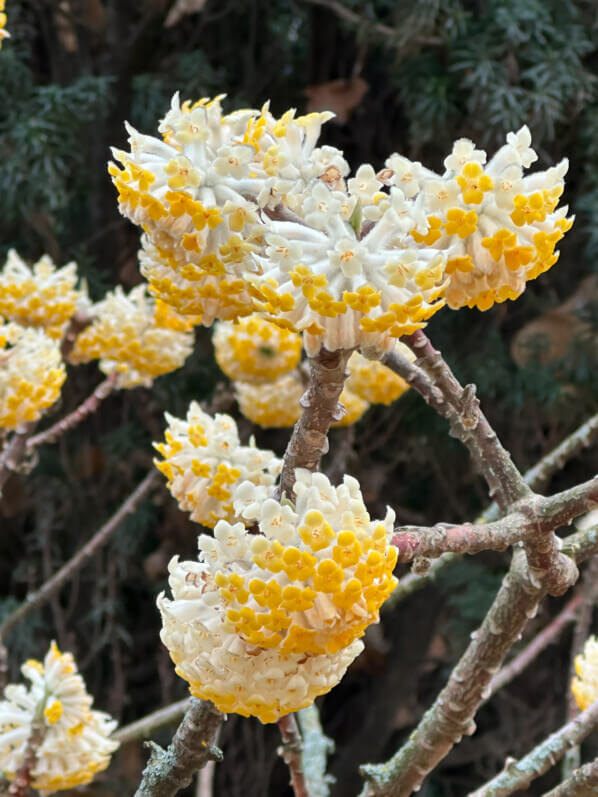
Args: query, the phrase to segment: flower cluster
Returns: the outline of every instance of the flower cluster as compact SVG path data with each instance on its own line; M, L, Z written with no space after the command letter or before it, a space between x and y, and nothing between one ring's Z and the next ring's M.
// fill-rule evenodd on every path
M194 696L211 700L223 711L257 716L264 722L275 722L280 716L311 704L317 695L330 691L363 647L359 640L368 625L378 621L378 609L397 583L392 573L398 555L390 542L394 515L390 509L383 521L370 521L357 480L345 475L343 484L334 488L325 475L298 469L295 486L296 504L277 501L262 487L246 481L234 491L235 511L247 521L259 523L259 535L248 532L243 523L218 522L213 537L199 536L200 562L179 562L177 557L170 563L172 601L162 595L157 599L163 621L162 639L176 665L178 674L187 680Z
M192 322L182 319L169 307L148 297L145 284L132 289L127 297L120 286L91 308L90 313L96 320L79 335L70 357L72 363L81 363L100 358L99 368L106 374L118 372L118 388L131 388L141 385L149 386L156 377L180 368L193 348L193 334L189 330Z
M60 338L65 324L75 312L77 304L82 298L82 292L75 289L77 278L76 264L72 262L58 270L49 256L45 255L30 268L25 263L14 250L10 250L4 266L0 274L0 316L7 320L14 321L24 326L41 328L54 338Z
M33 723L37 722L43 724L43 736L32 772L32 786L45 794L76 787L90 782L96 774L107 767L118 743L109 738L117 723L106 714L91 709L92 701L70 653L62 654L53 642L43 662L29 660L22 667L22 673L31 683L29 689L23 685L8 685L4 692L5 699L0 702L0 770L5 778L12 780L23 763Z
M128 125L131 153L112 150L122 169L112 162L109 169L118 192L120 211L144 229L142 270L156 294L184 313L200 314L208 325L216 318L230 319L251 313L251 303L242 274L245 268L255 268L252 256L256 243L254 230L260 205L270 203L284 181L296 181L305 170L308 177L315 176L316 166L309 161L321 125L331 114L316 114L296 119L290 111L278 120L267 109L239 111L223 116L219 98L181 104L176 93L169 110L159 127L163 140L142 135Z
M583 653L576 656L574 664L577 677L573 678L571 687L577 704L582 711L586 709L594 702L598 699L598 640L594 637L589 637L584 646Z
M380 403L388 405L396 400L409 389L408 383L379 361L367 359L358 352L354 352L349 359L348 366L350 374L346 382L346 388L369 403ZM394 347L404 356L413 361L415 357L409 348L398 341Z
M221 322L216 325L213 339L216 360L222 371L232 380L250 383L268 382L294 369L301 358L302 343L299 335L268 322L253 314L236 322Z
M7 17L4 12L5 6L5 0L0 0L0 48L3 39L10 36L9 32L5 28Z
M566 160L547 170L524 176L524 172L538 157L532 148L530 131L525 125L518 132L507 134L507 141L486 165L486 154L467 139L459 139L444 162L446 173L441 177L395 154L386 163L393 181L403 185L408 173L410 194L417 198L426 216L426 231L412 230L412 237L420 247L433 246L449 253L446 270L449 281L446 296L447 303L453 310L466 305L485 310L495 303L517 298L523 291L527 282L550 268L559 259L554 247L572 225L573 218L566 218L567 206L556 210L564 185L564 176L569 165Z
M191 402L185 421L165 414L168 424L164 443L154 444L164 460L155 462L156 466L168 479L168 488L182 510L191 512L191 520L213 528L220 519L235 519L233 503L233 489L243 481L266 487L272 487L281 467L281 462L272 452L257 448L252 439L249 446L241 446L235 421L229 415L217 414L213 418L202 410L196 402Z
M41 330L24 328L14 323L0 324L0 428L13 430L24 423L38 420L44 411L56 401L66 377L66 373L62 360L58 343Z

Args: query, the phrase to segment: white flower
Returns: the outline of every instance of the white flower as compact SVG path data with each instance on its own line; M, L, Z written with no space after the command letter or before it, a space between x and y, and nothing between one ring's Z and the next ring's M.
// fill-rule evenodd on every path
M217 156L213 163L213 170L220 176L230 175L238 179L248 176L249 169L248 166L253 158L253 148L248 146L232 146L224 145L217 150Z
M43 721L44 737L38 749L32 773L33 777L32 786L45 794L76 787L90 782L96 773L106 768L118 743L109 738L117 723L106 714L91 709L92 699L87 692L82 678L77 672L72 655L61 653L53 642L42 663L31 659L21 667L24 676L32 682L28 690L24 685L9 685L5 690L5 700L0 703L0 771L11 781L23 762L34 719Z
M355 238L343 238L335 244L334 250L330 255L330 262L342 271L343 275L347 278L355 277L362 272L366 254L364 248L359 244Z
M424 189L426 200L426 206L432 212L439 210L443 211L458 204L458 198L461 190L455 179L448 180L426 180L424 183Z
M342 177L346 177L350 170L349 165L345 159L341 150L331 146L326 145L322 147L314 149L310 156L310 160L315 166L318 176L325 172L332 167L337 169Z
M312 188L310 193L303 202L302 211L306 223L318 229L324 228L328 225L330 217L340 213L343 197L339 192L330 191L323 182L319 181Z
M419 192L423 175L423 170L420 162L413 162L403 156L394 153L385 162L386 167L394 172L391 178L392 184L400 188L406 198L412 198Z
M451 155L444 160L444 165L447 170L456 173L460 173L466 163L474 161L484 165L486 162L486 151L475 149L475 145L468 138L461 138L454 143Z
M528 168L538 159L536 152L531 146L531 133L527 125L523 125L517 133L511 132L507 134L507 143L513 147L516 151L520 162L523 167Z
M356 173L355 177L348 180L348 189L350 193L358 198L364 204L369 204L373 202L374 195L380 190L382 183L377 177L373 167L369 164L365 164L360 166Z

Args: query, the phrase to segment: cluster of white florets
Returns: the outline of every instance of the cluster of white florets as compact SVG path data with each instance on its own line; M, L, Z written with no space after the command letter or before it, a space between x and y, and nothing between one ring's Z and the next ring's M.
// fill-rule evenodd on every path
M168 424L164 443L154 444L164 459L155 463L158 468L168 479L168 488L182 510L191 512L191 520L213 528L220 519L234 520L235 515L233 504L233 489L244 481L272 488L281 467L281 461L270 451L258 449L252 439L247 447L240 444L236 423L229 415L216 414L214 418L204 412L196 402L191 402L185 421L166 414Z
M0 321L0 428L13 430L24 423L38 420L46 409L55 403L60 394L61 387L67 376L62 359L58 342L47 335L43 330L23 327L14 323L2 324Z
M264 722L275 722L279 717L306 706L335 685L364 646L358 641L367 626L378 620L378 609L397 583L392 573L398 555L390 542L394 515L390 509L384 521L370 521L357 481L346 475L341 486L334 488L325 475L296 470L295 503L275 499L268 488L246 481L234 490L235 511L245 522L218 522L213 536L199 536L200 562L179 562L177 556L170 564L172 601L161 595L157 601L164 621L161 637L177 667L177 673L189 682L193 695L213 701L221 710L259 717ZM258 524L259 534L249 533L244 523Z
M5 778L12 780L23 763L34 723L42 725L42 740L36 752L35 765L31 771L33 787L45 794L76 787L90 782L97 773L105 769L119 744L109 737L117 724L108 714L91 709L92 701L70 653L62 654L53 642L43 662L29 660L22 667L22 673L32 684L28 687L21 685L10 685L5 688L4 700L0 702L0 771Z
M148 296L146 285L136 286L127 296L119 286L88 311L95 321L77 337L76 344L70 356L71 363L79 363L99 359L99 367L106 375L116 371L118 375L117 384L118 388L132 388L139 385L150 386L156 377L173 371L182 366L192 350L194 341L193 334L189 329L193 323L183 320L170 308Z

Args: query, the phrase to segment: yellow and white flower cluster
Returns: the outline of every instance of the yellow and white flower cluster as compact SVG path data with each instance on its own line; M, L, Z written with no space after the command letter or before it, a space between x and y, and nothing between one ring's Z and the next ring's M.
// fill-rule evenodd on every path
M494 303L517 298L523 291L527 282L550 268L559 259L554 247L572 225L574 219L566 217L567 207L556 209L564 186L564 176L568 167L567 159L547 170L524 176L524 172L538 157L532 148L530 132L526 125L517 132L507 134L507 141L486 164L487 155L467 139L459 139L444 162L446 171L442 177L395 154L386 163L391 181L403 185L407 173L410 193L421 206L426 216L426 231L413 230L411 235L420 247L432 246L449 254L445 272L450 281L446 293L447 304L454 309L465 306L486 310Z
M7 17L4 12L5 8L5 0L0 0L0 47L4 38L10 37L9 33L5 27L7 21Z
M12 780L23 763L34 720L43 724L43 739L37 751L35 765L32 771L32 786L45 794L76 787L90 782L95 775L109 765L111 755L119 744L109 738L117 723L105 713L91 709L92 701L70 653L62 654L53 642L43 662L29 660L21 668L23 674L31 683L29 689L23 685L8 685L4 692L5 699L0 702L0 771L5 778Z
M118 372L117 386L126 390L140 385L150 386L155 378L181 367L193 348L193 333L189 331L196 319L189 321L181 318L170 308L148 296L146 286L138 285L126 296L120 286L91 308L89 312L95 319L92 324L79 335L70 357L72 363L81 363L100 358L99 368L106 374Z
M220 368L231 380L249 383L269 382L294 369L301 358L302 345L301 336L266 321L255 315L233 322L220 322L216 324L213 339L216 360Z
M19 256L15 250L10 250L6 261L0 275L0 316L7 320L17 322L23 326L44 329L52 338L59 338L63 335L64 326L76 311L78 302L82 300L83 292L75 288L78 276L76 264L72 263L57 269L50 257L45 255L30 268Z
M322 123L332 116L325 113L296 118L292 109L277 120L266 106L222 115L219 99L180 104L177 94L159 128L163 140L139 134L129 126L131 152L113 151L123 168L110 164L110 172L117 187L121 212L144 229L142 267L153 292L184 313L200 314L207 325L215 319L234 319L257 310L296 331L308 330L310 348L351 348L364 343L380 348L388 338L419 329L442 304L445 252L419 251L407 233L418 224L425 230L425 219L396 187L388 195L378 190L383 183L363 168L346 183L348 168L341 152L331 147L315 148ZM369 229L361 225L361 206ZM276 218L281 207L283 220Z
M324 475L298 469L295 486L296 504L278 501L268 495L268 489L246 481L234 491L235 511L247 522L258 522L260 534L251 534L242 523L218 522L214 537L199 536L200 562L179 562L176 556L170 564L172 601L162 595L157 599L163 622L162 639L176 665L177 673L188 681L193 695L213 701L222 711L257 716L263 722L274 722L281 716L311 704L316 697L329 691L341 678L349 664L364 647L359 640L368 625L378 621L378 609L397 583L392 573L398 555L390 542L394 513L389 509L384 521L370 521L357 481L348 475L336 489Z
M332 147L315 148L322 124L331 114L314 114L297 118L291 109L277 120L266 106L223 115L219 99L180 104L177 94L159 128L163 139L141 135L129 127L131 152L113 151L123 168L110 164L122 212L145 230L141 262L152 291L183 313L200 314L207 326L216 318L230 320L256 312L295 332L303 332L307 352L361 347L377 352L391 348L392 340L420 329L446 301L452 309L467 305L486 309L495 302L519 296L527 283L556 262L555 246L573 222L557 207L567 163L524 177L524 171L536 158L527 126L507 136L507 142L490 160L467 139L459 139L445 162L446 172L441 176L397 154L390 155L380 173L364 163L350 179L343 153Z
M587 639L582 654L576 656L574 664L576 673L576 677L573 678L571 686L577 704L582 711L586 709L598 699L598 639L592 636Z
M358 352L354 352L349 359L348 366L350 374L346 382L346 388L364 400L371 403L391 404L410 388L408 383L379 361L367 359ZM412 362L416 357L409 348L398 341L395 345L395 349Z
M168 424L164 443L155 444L156 449L164 457L164 461L155 461L156 466L168 479L168 488L182 510L191 512L191 520L213 528L221 519L233 520L236 516L233 504L233 489L245 480L273 491L274 482L281 469L281 461L270 451L258 449L252 439L249 446L241 446L236 423L229 415L216 414L214 418L204 412L196 402L191 402L185 421L165 413Z
M49 337L43 330L23 327L14 323L0 323L0 428L12 431L24 423L38 420L44 411L56 401L66 377L58 342Z

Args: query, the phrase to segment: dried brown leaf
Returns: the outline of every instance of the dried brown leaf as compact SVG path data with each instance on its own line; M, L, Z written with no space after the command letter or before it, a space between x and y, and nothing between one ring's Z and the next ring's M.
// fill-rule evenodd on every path
M202 11L206 3L206 0L177 0L165 19L164 26L168 28L177 24L184 16Z
M346 124L352 112L360 103L369 88L367 83L361 76L348 79L341 79L305 87L304 92L308 98L307 107L308 113L329 110L336 114L334 121L338 124Z

